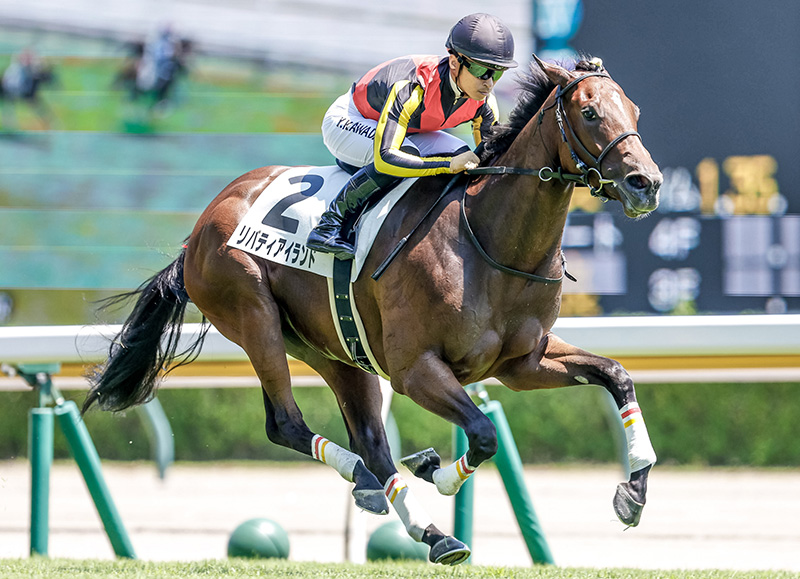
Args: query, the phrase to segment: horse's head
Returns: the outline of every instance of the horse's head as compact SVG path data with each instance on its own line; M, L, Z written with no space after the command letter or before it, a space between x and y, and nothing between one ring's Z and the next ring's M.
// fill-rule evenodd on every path
M627 216L635 218L653 211L658 206L658 192L663 179L658 167L645 147L637 131L639 109L598 63L591 66L594 70L569 71L557 65L546 63L533 56L550 80L557 85L554 105L562 141L559 153L562 166L571 171L576 170L584 174L593 194L620 201Z

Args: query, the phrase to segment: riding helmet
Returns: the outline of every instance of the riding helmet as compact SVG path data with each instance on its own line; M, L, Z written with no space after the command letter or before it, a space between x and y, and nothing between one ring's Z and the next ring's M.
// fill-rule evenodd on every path
M460 54L481 63L503 68L513 68L518 66L517 62L513 60L514 50L514 41L510 30L497 17L484 13L476 13L464 17L455 24L450 32L445 45L449 50Z

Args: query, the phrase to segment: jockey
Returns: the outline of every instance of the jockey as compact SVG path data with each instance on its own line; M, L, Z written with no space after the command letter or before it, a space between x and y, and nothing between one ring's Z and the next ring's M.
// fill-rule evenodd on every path
M442 130L471 121L475 143L479 143L498 119L497 105L492 89L506 69L518 66L513 59L514 43L510 30L497 18L488 14L478 13L466 16L453 26L446 41L448 56L405 56L378 65L355 82L350 91L336 100L326 113L322 126L323 141L340 165L355 172L307 238L307 246L317 251L332 253L339 259L353 259L354 247L339 235L344 221L358 211L374 193L387 190L404 178L459 172L477 166L479 159L464 141Z
M3 74L2 81L2 87L4 92L12 98L32 99L35 91L35 75L39 70L40 66L34 53L30 49L25 49L12 62Z
M177 69L178 47L178 40L169 25L163 27L158 31L157 35L145 44L137 69L136 87L141 91L147 91L152 90L161 91L171 79Z
M157 78L163 82L169 80L173 73L175 65L175 59L177 55L177 39L173 33L171 27L166 26L161 29L158 36L150 47L155 65Z

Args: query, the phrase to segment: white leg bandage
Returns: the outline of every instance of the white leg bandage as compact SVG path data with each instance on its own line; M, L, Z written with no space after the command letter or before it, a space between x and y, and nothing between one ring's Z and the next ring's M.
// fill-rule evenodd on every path
M627 441L630 467L632 473L656 463L657 458L648 435L647 429L640 409L638 403L632 402L620 409L621 416Z
M433 523L432 519L411 493L410 490L400 475L396 473L388 480L384 486L386 496L394 508L404 525L408 533L415 541L421 542L425 529Z
M312 453L312 457L334 468L342 477L353 483L353 473L356 465L361 459L358 455L346 450L327 439L318 435L314 435L311 446Z
M446 495L450 496L456 494L465 481L474 473L475 469L469 466L467 462L466 453L457 461L446 467L438 469L433 473L433 480L440 494Z

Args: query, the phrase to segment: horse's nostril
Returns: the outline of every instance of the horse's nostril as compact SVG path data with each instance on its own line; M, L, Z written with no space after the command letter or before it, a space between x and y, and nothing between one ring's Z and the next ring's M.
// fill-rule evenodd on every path
M641 174L635 174L627 177L625 181L628 187L633 190L643 191L648 189L652 186L652 182L645 175Z

